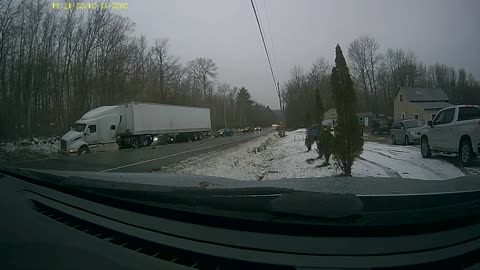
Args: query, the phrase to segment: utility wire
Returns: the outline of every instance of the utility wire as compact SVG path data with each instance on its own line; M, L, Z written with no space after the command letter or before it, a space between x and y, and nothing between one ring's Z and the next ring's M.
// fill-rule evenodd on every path
M277 82L276 81L272 66L270 58L267 47L265 41L264 35L259 20L255 6L253 2L253 0L250 0L252 7L254 13L256 18L257 23L260 33L264 47L267 58L271 73L275 88L279 91Z
M271 48L272 50L273 60L273 64L277 75L279 74L278 63L275 50L272 33L271 34L271 29L269 21L268 11L266 1L268 0L263 0L264 7L267 20L267 24L269 32Z
M282 121L283 135L285 131L285 114L284 116L285 107L284 102L282 102L281 94L279 86L279 83L276 81L271 62L267 47L265 41L265 40L260 22L257 13L253 0L250 0L256 19L257 23L260 33L264 47L268 62L272 76L273 82L274 82L274 86L279 97L279 101L280 109L282 112Z

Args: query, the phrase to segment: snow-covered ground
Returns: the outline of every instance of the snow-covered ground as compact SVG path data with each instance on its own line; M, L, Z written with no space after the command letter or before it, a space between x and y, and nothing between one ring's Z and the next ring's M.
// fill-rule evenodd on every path
M20 139L14 142L10 141L6 141L0 142L0 160L4 159L15 158L27 159L31 158L48 156L54 154L58 153L60 149L60 140L57 136L53 138L40 138L24 139Z
M307 153L304 144L304 130L288 131L286 137L280 138L274 133L231 148L194 157L173 165L163 168L161 172L215 176L225 177L242 180L254 180L332 176L340 174L340 169L336 169L332 157L329 165L324 167L318 166L323 163L325 159L316 159L318 155L314 149ZM454 178L465 174L450 162L442 158L422 159L419 148L414 146L396 146L373 142L365 142L363 152L360 158L355 161L352 170L352 176L401 177L428 180L440 180Z

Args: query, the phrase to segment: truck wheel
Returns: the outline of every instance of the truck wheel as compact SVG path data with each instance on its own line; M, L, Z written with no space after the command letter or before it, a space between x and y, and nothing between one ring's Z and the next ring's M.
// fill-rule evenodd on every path
M88 147L89 146L83 145L85 146L82 146L79 148L77 154L78 152L78 156L79 155L89 154L90 152L90 151Z
M144 147L148 147L152 142L152 140L150 136L143 136L142 139L142 146Z
M462 165L465 166L469 166L471 163L474 157L474 156L470 140L468 139L463 139L460 145L459 153L459 157Z
M421 153L423 158L430 158L431 156L431 150L429 145L428 138L424 137L422 137L421 140Z
M409 142L408 135L405 135L404 141L404 145L409 145Z
M131 146L133 148L140 148L141 146L140 141L139 143L139 138L135 137L131 137L133 138L130 138Z

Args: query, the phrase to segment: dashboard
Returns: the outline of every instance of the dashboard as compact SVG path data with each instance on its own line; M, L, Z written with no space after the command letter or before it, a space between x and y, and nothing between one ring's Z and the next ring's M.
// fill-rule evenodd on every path
M442 194L440 199L429 196L358 196L363 205L362 211L347 216L334 218L296 216L292 213L255 211L251 198L234 214L225 207L209 211L193 204L186 208L178 207L165 201L158 201L150 194L148 199L141 201L125 192L111 192L102 187L103 193L93 187L78 191L6 172L0 173L0 210L2 214L0 225L0 269L251 269L479 269L480 241L480 195L477 191ZM262 188L263 203L273 196L286 196L277 190L268 191ZM412 210L413 205L423 205L422 209ZM118 174L103 174L115 178Z

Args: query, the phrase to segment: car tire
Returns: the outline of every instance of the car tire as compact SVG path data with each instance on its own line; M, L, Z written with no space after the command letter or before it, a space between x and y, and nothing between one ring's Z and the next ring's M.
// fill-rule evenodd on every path
M394 136L392 134L391 139L391 141L392 145L396 145L396 141Z
M468 139L464 139L460 144L459 154L458 154L461 164L466 167L470 165L474 158L474 155L470 140Z
M80 155L89 154L90 152L90 148L89 150L88 146L84 145L85 146L81 146L78 150L77 152L79 156Z
M431 156L431 150L429 145L428 138L426 137L422 137L421 140L421 154L423 158L430 158Z
M408 135L405 135L404 142L403 146L404 145L409 145L409 142Z

